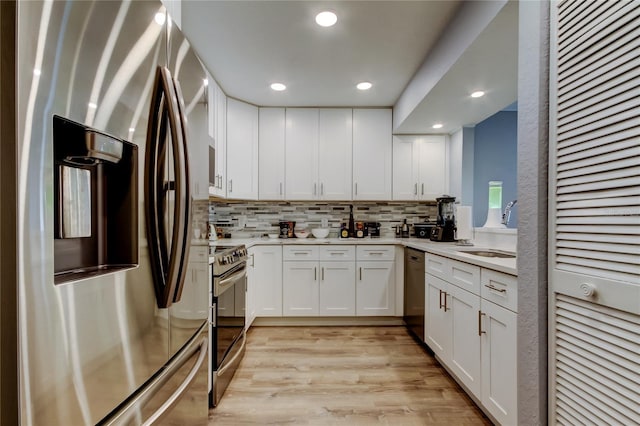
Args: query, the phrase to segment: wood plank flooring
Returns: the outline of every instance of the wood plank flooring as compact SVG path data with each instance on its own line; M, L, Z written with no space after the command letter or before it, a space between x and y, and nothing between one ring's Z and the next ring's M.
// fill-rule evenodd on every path
M435 360L411 338L404 327L254 327L249 330L246 354L219 405L210 411L209 425L375 425L490 425L491 423Z

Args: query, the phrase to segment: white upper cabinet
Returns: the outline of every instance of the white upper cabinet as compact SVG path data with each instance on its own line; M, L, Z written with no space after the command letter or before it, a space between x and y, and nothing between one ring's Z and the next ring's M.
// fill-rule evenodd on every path
M233 99L227 99L227 140L226 149L227 167L226 171L227 179L227 198L254 200L258 198L258 107Z
M392 194L392 109L353 109L353 200L391 200Z
M285 153L285 192L287 200L314 200L318 199L335 200L351 200L352 109L344 109L289 108L286 112Z
M446 137L441 135L413 135L409 136L393 136L393 200L432 200L448 192L448 179L447 146Z
M259 146L258 195L260 200L279 200L284 199L285 171L285 108L259 108Z
M317 194L317 160L319 111L315 108L305 108L301 109L287 108L286 113L285 154L285 173L286 179L285 188L286 200L310 200L315 198Z
M209 134L213 137L212 144L215 153L214 168L214 185L209 188L210 195L221 197L226 197L226 119L227 99L225 94L210 75L208 75L208 81L209 129Z
M208 126L208 121L207 106L203 103L196 103L188 117L188 148L189 166L192 196L195 199L208 199L209 195L209 148L210 144L213 140L209 135L207 130Z
M318 198L329 200L351 200L352 164L352 109L319 109L318 183Z

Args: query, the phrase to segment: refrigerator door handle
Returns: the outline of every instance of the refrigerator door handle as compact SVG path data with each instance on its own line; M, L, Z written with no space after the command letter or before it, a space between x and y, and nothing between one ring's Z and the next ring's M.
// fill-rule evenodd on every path
M144 182L146 195L145 202L145 210L150 259L158 308L168 308L171 303L180 299L186 272L186 263L188 259L191 199L189 176L187 164L186 138L183 115L184 108L179 87L175 85L167 67L157 67L151 103L145 158L145 171ZM170 132L171 146L167 146L166 132ZM173 202L172 214L166 211ZM170 191L174 192L174 196L169 197Z
M171 378L191 359L198 353L197 360L183 381L166 401L162 405L159 409L150 416L143 424L144 426L155 424L166 414L172 409L192 383L202 365L207 358L208 338L194 339L172 363L150 382L146 389L139 393L119 409L100 421L97 425L104 426L113 426L126 423L139 414L140 408L150 401Z

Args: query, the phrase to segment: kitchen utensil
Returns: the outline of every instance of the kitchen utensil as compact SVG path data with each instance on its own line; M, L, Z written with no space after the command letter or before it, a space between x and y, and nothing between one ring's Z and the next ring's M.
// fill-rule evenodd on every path
M308 237L310 233L307 229L299 229L294 232L296 238L300 238L303 239Z
M296 222L294 221L281 221L279 222L280 230L280 238L293 238L294 236L294 231Z

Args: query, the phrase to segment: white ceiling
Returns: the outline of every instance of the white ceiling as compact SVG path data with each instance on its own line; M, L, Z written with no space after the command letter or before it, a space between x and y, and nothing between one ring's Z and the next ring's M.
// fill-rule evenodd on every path
M261 106L350 106L354 107L393 106L463 2L457 0L433 1L208 1L182 0L182 27L204 63L227 95ZM454 129L451 125L473 124L477 116L484 118L516 100L514 66L508 66L509 72L496 73L496 66L512 62L517 65L517 52L505 52L517 47L517 12L515 18L515 33L497 28L482 41L482 36L468 49L473 55L465 62L461 60L453 66L451 76L444 77L407 119L399 131L403 133L432 133L431 123L435 120L446 122L441 134ZM470 75L481 82L484 74L487 82L510 88L509 95L497 97L484 112L470 114L455 104L461 101L450 93L453 89L461 89ZM319 27L314 20L316 13L329 9L338 14L338 24L329 28ZM501 50L501 62L497 65L492 57L482 65L482 49ZM355 84L366 79L375 85L368 91L357 91ZM287 84L286 92L274 92L268 86L274 82ZM489 90L486 99L492 99L500 90Z

